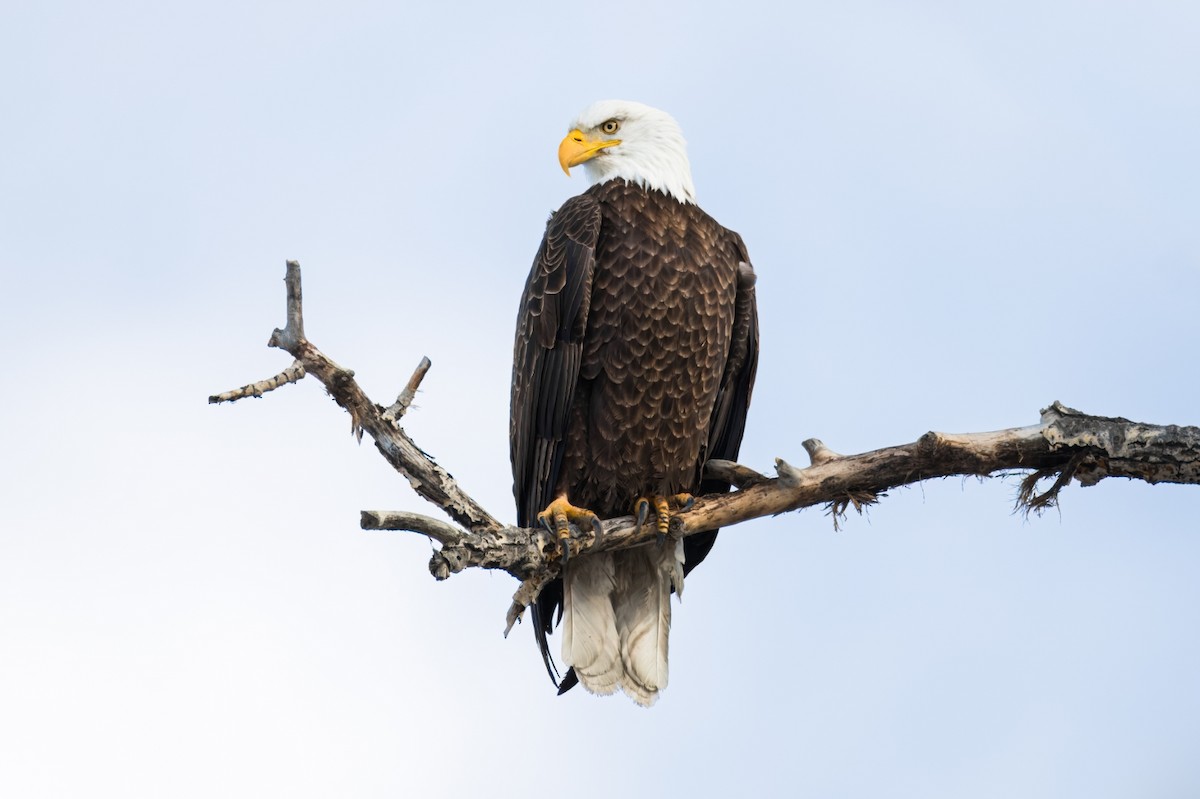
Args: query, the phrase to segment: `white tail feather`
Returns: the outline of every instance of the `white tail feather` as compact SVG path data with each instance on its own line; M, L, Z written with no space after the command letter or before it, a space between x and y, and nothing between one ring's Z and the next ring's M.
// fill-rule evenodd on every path
M672 585L680 595L683 588L684 543L679 539L672 548L650 544L623 551L586 555L571 562L564 573L563 662L573 667L582 685L595 694L611 694L619 687L642 707L654 704L668 680L668 642L671 617L670 596Z
M637 702L645 706L652 705L668 681L668 645L671 617L670 595L672 583L682 588L683 541L677 541L675 546L663 547L653 544L619 553L614 570L618 589L615 595L615 615L624 675L622 681L622 689Z
M623 671L620 659L619 639L615 625L613 598L615 588L613 556L607 552L572 559L564 574L564 582L562 659L566 665L573 667L580 681L589 691L599 694L611 694L617 689Z

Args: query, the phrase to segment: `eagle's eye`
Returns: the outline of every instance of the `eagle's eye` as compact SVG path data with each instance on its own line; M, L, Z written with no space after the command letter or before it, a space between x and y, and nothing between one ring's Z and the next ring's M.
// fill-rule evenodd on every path
M606 121L601 125L601 129L605 134L610 135L614 134L620 129L620 121L615 119L611 119Z

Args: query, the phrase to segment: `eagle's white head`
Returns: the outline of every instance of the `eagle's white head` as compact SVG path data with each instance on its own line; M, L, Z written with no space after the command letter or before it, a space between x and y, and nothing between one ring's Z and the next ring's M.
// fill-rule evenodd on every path
M570 167L583 164L592 183L600 183L619 178L646 188L660 191L683 203L695 203L695 194L683 135L677 122L665 112L631 101L608 100L594 103L580 114L559 147L559 161L568 176Z

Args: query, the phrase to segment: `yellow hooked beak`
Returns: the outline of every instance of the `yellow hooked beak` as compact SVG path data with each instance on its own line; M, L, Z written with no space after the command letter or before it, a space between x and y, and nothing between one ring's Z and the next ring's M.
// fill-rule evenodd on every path
M564 172L569 176L569 168L585 162L599 154L603 149L621 144L621 139L603 140L592 140L579 130L575 128L560 143L558 154L560 164Z

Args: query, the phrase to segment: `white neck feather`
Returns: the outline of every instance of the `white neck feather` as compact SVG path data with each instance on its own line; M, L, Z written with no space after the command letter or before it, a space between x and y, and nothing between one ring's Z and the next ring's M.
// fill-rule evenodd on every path
M590 180L596 184L619 178L648 189L660 191L685 204L697 202L686 149L686 142L676 121L666 113L635 102L623 101L601 101L587 108L571 126L592 134L608 119L621 120L621 129L612 138L622 139L620 145L606 149L583 165Z

